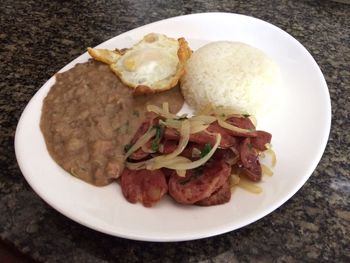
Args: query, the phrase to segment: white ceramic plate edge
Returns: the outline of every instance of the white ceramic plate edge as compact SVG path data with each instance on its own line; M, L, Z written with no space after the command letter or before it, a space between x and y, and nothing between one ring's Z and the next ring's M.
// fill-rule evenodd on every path
M109 234L138 240L159 241L179 241L202 238L215 235L221 234L232 230L232 225L220 226L216 229L203 233L199 233L196 235L190 234L187 236L177 237L171 236L155 237L143 236L139 234L130 234L116 233L107 229L89 223L82 220L74 214L69 214L65 211L48 197L42 194L39 188L34 184L32 182L30 177L26 177L25 168L22 163L22 158L20 151L20 142L17 137L18 132L23 128L21 125L21 119L25 118L26 114L31 114L26 110L31 106L31 101L30 101L22 114L16 131L15 142L15 147L18 163L26 179L32 188L51 206L63 214L77 222L96 230ZM290 192L281 199L277 201L267 209L264 210L259 213L254 220L247 221L236 226L235 229L242 227L251 223L270 213L291 198L302 186L305 183L316 167L320 160L327 143L327 139L329 134L331 122L330 110L329 109L328 114L325 118L328 120L326 126L329 128L322 131L323 143L319 145L318 154L314 159L314 163L310 165L308 171L304 172L309 175L306 176L296 184ZM65 71L77 63L85 61L88 57L87 53L84 53L61 69L59 72ZM137 30L170 20L179 18L175 17L149 24L122 34L117 37L121 37ZM54 76L48 80L38 92L46 93L54 82ZM228 13L207 13L203 14L186 15L189 16L226 15L233 15ZM325 86L327 86L323 76L317 64L307 50L305 50L312 60L315 65L318 69L318 73L323 80ZM330 109L330 103L329 94L326 94L325 98L329 97L326 103L328 108ZM111 38L98 46L105 45L113 41ZM260 20L270 26L274 27L274 26L264 21ZM286 34L287 33L276 27L275 28ZM300 43L293 38L298 44L305 49ZM323 92L327 92L327 90L322 90Z

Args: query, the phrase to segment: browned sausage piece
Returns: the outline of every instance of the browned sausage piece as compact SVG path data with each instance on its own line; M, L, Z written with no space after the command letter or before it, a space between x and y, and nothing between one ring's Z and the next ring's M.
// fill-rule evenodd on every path
M122 171L121 180L121 186L124 197L131 203L141 202L145 207L150 207L160 200L163 195L167 192L168 188L164 173L160 170L149 171L144 169L142 170L130 170L126 168Z
M208 197L197 202L194 204L201 206L210 206L223 204L229 202L231 198L231 192L230 187L228 179L225 184L221 187L209 197Z
M261 151L264 151L268 149L265 146L266 143L270 143L272 138L272 136L270 133L263 131L259 131L261 130L257 131L256 130L257 135L258 136L251 138L251 143L253 146L255 148Z
M234 136L247 137L254 137L257 135L255 131L255 127L254 125L249 118L245 117L231 117L225 120L228 124L244 129L251 130L253 131L246 133L244 133L238 132L230 130L227 130L228 133Z
M151 114L150 113L148 117L149 119L148 120L142 123L136 132L133 138L130 143L131 145L135 143L136 143L137 140L148 131L150 127L158 123L159 122L159 118L158 117L154 118L155 117ZM141 160L146 158L150 153L151 152L146 152L142 149L141 148L132 153L129 158L133 160ZM152 145L152 140L151 140L145 144L145 146L147 149L151 149Z
M255 129L255 127L251 120L247 117L238 117L232 116L234 117L229 117L229 118L225 120L230 124L243 129Z
M161 143L162 147L159 147L159 152L163 154L168 154L173 152L178 146L178 141L170 140L165 140Z
M151 125L151 122L150 121L146 121L142 123L139 127L135 134L130 143L133 144L143 135L147 132Z
M224 161L231 166L236 164L238 162L239 158L239 151L234 148L235 149L232 148L228 149L217 149L212 158L215 160L222 160Z
M139 149L132 153L129 157L130 159L135 160L140 160L145 159L148 155L149 157L150 153L146 152L141 148L139 148Z
M219 133L221 136L221 141L219 147L222 148L228 148L233 146L236 147L238 146L238 139L233 136L228 131L228 130L220 126L216 120L215 122L211 123L207 129L208 132L213 133Z
M249 137L246 137L241 143L239 149L240 147L240 159L242 163L243 167L243 169L248 178L252 180L253 181L257 181L261 180L262 175L262 171L260 163L258 158L258 154L254 147L252 145Z
M179 177L176 173L171 176L169 182L169 193L178 203L185 204L193 204L197 202L210 196L214 192L220 188L227 180L230 175L231 171L231 166L227 164L223 161L213 161L211 164L203 168L203 171L199 171L195 169L188 170L185 177Z
M200 131L202 132L195 133L190 135L189 141L192 142L199 144L206 144L208 143L213 146L215 144L216 140L216 136L215 134L211 134L205 131ZM225 133L221 140L219 147L222 148L227 148L232 146L236 144L236 139L233 137ZM176 129L166 127L164 133L164 137L169 140L174 140L178 141L180 138L180 134ZM211 132L216 133L221 133L221 131L213 131ZM215 129L220 130L216 128L211 128L214 130Z

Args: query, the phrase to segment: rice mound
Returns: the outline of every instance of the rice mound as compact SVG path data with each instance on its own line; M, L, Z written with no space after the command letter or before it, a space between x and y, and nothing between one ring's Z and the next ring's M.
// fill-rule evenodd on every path
M280 72L278 66L265 54L260 50L243 43L238 42L218 41L206 45L196 50L188 61L185 70L187 70L181 80L181 89L187 103L197 111L200 111L209 106L214 107L223 107L232 109L237 112L249 113L258 116L264 115L270 111L276 99L280 83Z

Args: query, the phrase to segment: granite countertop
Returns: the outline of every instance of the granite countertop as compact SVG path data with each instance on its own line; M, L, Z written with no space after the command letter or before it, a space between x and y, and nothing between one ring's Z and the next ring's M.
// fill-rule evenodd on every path
M220 1L181 1L169 0L161 1L113 0L99 1L37 1L3 0L0 4L0 59L0 164L1 168L0 185L0 237L2 241L10 243L23 253L37 261L50 262L260 262L350 262L350 149L350 100L350 5L328 1L288 1L284 0ZM17 165L13 145L16 125L22 111L30 99L48 78L70 61L84 52L86 47L96 45L123 32L154 21L179 15L210 11L232 12L253 16L267 21L287 31L303 44L315 58L325 76L329 88L332 105L332 126L329 141L322 159L310 178L297 194L277 210L255 223L238 230L210 238L188 242L166 243L140 242L110 236L91 230L72 221L48 206L27 184Z

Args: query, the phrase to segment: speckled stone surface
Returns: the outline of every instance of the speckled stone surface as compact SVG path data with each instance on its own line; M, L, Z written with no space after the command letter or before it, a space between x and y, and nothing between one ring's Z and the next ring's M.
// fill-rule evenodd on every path
M2 0L0 4L0 165L0 237L37 261L48 262L350 262L350 122L350 5L323 0L319 1L254 0L248 1L177 1L173 0L157 1L112 0L100 1L38 1ZM152 243L127 240L98 233L74 222L54 210L38 197L25 181L17 165L13 145L16 125L23 109L33 95L50 76L84 51L87 46L93 46L130 29L158 20L174 16L209 11L219 11L245 14L271 22L294 36L310 51L322 69L329 87L332 104L332 127L327 148L315 172L297 194L280 208L257 222L242 229L215 237L195 241L175 243Z

